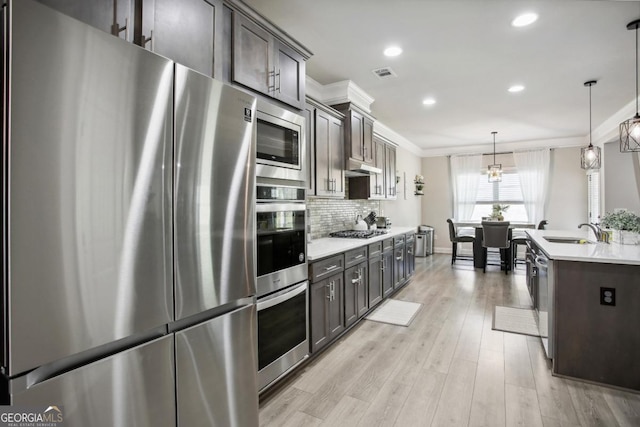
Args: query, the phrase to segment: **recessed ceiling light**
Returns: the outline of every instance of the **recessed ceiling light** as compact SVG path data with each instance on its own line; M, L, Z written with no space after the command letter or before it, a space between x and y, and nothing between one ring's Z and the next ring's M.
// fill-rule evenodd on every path
M383 52L385 56L390 57L394 57L399 55L402 53L402 49L400 47L396 46L392 46L387 48Z
M521 27L529 25L536 21L538 19L538 15L534 13L525 13L516 17L512 22L512 26L517 27Z
M514 85L510 87L509 87L508 91L512 93L520 92L524 90L526 88L522 85Z
M431 98L425 98L422 103L424 104L422 105L433 105L437 102L436 101L435 99L430 97Z

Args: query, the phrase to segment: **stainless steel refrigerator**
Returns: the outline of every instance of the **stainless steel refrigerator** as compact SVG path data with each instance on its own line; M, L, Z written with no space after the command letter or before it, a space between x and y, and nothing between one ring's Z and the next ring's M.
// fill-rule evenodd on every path
M255 98L152 53L65 16L31 0L13 0L3 7L3 69L2 256L3 260L1 386L1 404L25 407L57 405L62 411L65 426L249 426L258 424L254 239L254 192Z

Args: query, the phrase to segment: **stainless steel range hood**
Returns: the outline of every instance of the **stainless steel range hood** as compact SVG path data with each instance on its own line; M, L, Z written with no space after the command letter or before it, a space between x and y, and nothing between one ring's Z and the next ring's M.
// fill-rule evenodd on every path
M351 158L347 160L345 176L349 177L358 176L366 176L374 174L381 174L383 170L360 161Z

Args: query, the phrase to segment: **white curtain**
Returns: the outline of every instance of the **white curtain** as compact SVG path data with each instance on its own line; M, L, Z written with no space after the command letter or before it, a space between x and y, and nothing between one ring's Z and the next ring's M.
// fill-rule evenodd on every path
M550 165L550 150L548 149L520 152L514 152L513 154L516 167L520 180L523 197L524 205L530 222L537 224L544 219L546 197L548 188Z
M478 176L481 172L482 164L482 154L477 155L457 156L451 156L450 161L451 177L453 196L453 217L457 220L468 220L471 218L476 201L478 186Z

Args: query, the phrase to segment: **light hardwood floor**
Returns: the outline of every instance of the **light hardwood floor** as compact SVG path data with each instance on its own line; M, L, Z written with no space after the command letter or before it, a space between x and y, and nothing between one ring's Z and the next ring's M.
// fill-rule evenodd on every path
M473 269L469 261L458 261L452 268L449 255L438 254L425 258L417 258L415 275L411 282L392 298L422 303L423 307L408 328L364 320L330 348L287 381L285 386L260 403L260 426L399 426L640 426L640 395L551 376L550 367L538 338L492 330L493 307L497 305L530 307L531 302L526 289L524 269L521 265L514 274L504 275L495 267L488 267L486 274Z

